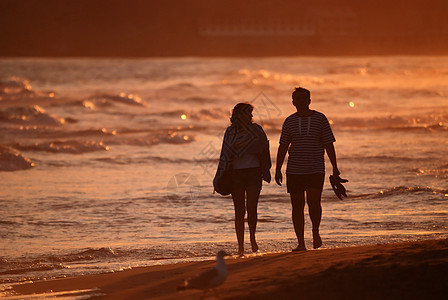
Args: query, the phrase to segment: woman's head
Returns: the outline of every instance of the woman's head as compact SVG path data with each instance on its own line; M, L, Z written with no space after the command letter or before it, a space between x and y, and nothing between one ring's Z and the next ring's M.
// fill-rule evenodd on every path
M246 103L240 103L236 104L232 111L232 115L230 119L232 124L236 124L236 125L241 122L246 123L251 123L253 117L252 113L254 108L252 104Z

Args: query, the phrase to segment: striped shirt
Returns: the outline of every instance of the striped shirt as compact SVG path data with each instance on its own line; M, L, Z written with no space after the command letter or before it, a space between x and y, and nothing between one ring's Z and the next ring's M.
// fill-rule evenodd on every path
M307 117L300 117L295 113L286 118L283 124L280 139L280 144L286 145L290 145L288 152L289 154L286 172L288 174L308 174L325 173L324 150L324 145L335 141L330 125L325 115L314 110L311 115Z

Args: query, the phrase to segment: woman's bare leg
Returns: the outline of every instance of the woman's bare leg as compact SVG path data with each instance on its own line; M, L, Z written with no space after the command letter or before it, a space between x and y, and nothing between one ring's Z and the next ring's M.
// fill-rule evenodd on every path
M237 237L238 245L239 246L238 255L244 255L244 220L246 208L245 207L245 190L241 188L232 190L232 198L234 203L235 215L235 229Z
M247 205L246 203L248 218L248 222L250 234L250 239L252 251L254 252L258 251L258 247L255 236L257 223L257 217L258 219L257 210L258 202L261 189L259 186L249 186L246 191L247 195Z

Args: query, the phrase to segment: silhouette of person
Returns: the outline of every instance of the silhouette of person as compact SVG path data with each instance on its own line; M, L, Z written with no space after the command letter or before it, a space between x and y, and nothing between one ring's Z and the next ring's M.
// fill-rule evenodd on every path
M226 130L224 135L217 175L227 169L231 167L231 193L234 205L235 213L235 228L239 248L237 253L241 256L244 255L244 219L247 210L251 247L253 252L259 251L255 236L257 221L257 208L263 180L269 183L271 179L270 171L271 161L269 147L269 142L265 133L261 126L253 122L253 106L248 103L238 103L233 109L231 119L231 124Z
M319 229L322 215L321 198L325 175L324 152L326 152L333 167L333 175L339 176L334 145L335 139L328 121L324 114L308 108L311 102L310 91L299 86L292 94L292 103L296 108L297 112L287 117L283 123L277 156L275 179L279 186L283 181L281 169L287 152L289 153L286 172L287 190L290 195L292 210L292 217L294 228L298 241L298 246L292 251L301 251L306 250L304 238L304 214L305 198L308 205L310 218L312 223L313 243L313 248L319 248L322 244Z

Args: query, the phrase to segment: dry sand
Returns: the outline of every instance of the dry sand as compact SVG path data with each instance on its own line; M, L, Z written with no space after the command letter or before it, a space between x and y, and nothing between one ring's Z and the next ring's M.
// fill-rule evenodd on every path
M229 274L226 282L217 289L220 299L408 299L446 299L448 284L448 239L374 245L308 251L297 253L281 253L234 259L227 259ZM14 291L22 295L36 294L54 292L50 296L62 291L89 290L87 294L101 294L100 299L197 299L202 295L202 291L192 291L176 292L176 286L182 283L184 279L193 276L215 265L212 261L197 262L138 268L121 272L45 281L13 286ZM210 299L217 298L212 292L205 296Z

